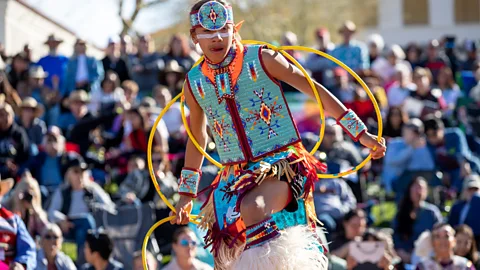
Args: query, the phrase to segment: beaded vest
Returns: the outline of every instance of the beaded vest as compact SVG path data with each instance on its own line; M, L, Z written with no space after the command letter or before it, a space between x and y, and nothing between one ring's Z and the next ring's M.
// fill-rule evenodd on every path
M264 69L261 57L262 46L256 45L244 46L243 61L234 61L238 58L233 50L229 53L224 61L217 66L214 82L202 72L202 65L214 66L204 62L191 70L188 74L187 79L194 98L206 114L217 148L221 163L225 165L255 161L264 156L282 149L301 140L282 91L279 82L270 76ZM228 63L228 65L241 65L241 71L236 82L232 80L232 76L223 63Z

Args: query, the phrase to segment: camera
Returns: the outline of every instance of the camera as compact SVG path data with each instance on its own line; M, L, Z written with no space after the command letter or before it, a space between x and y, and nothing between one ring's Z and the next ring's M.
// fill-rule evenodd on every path
M31 203L33 199L33 195L28 191L24 192L22 192L19 194L19 198L21 201L25 201L26 202Z

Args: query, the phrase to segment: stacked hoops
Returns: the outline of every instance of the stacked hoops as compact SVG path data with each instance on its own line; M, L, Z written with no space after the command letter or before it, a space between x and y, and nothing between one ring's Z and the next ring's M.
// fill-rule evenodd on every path
M376 113L378 124L378 141L380 142L383 128L381 112L373 94L365 83L355 72L342 62L328 54L311 48L300 46L285 46L277 47L265 42L250 40L244 40L241 44L250 44L265 45L270 49L280 53L298 68L303 73L314 93L320 113L321 123L319 134L319 139L313 148L309 153L313 154L317 151L324 137L325 125L325 116L320 97L312 80L307 72L292 56L285 52L285 50L299 50L317 54L332 61L340 66L350 73L361 85L368 95L374 106ZM160 197L171 210L175 213L175 208L162 193L159 186L153 169L152 160L152 145L155 132L160 121L168 110L177 100L181 99L181 113L183 122L186 130L191 141L196 147L200 153L206 157L211 163L220 168L224 167L209 155L205 151L198 143L191 132L186 119L184 109L185 102L184 93L184 86L182 92L170 101L158 116L153 126L148 141L147 160L150 175L156 190ZM144 239L142 247L142 258L144 269L148 269L147 266L146 249L148 240L155 229L161 225L174 219L176 216L170 216L155 223L148 231ZM371 160L371 154L358 165L353 167L346 171L334 174L318 174L318 178L339 178L355 172L359 170ZM196 215L190 215L190 223L198 224L201 217ZM204 58L202 57L195 63L194 67L200 64Z

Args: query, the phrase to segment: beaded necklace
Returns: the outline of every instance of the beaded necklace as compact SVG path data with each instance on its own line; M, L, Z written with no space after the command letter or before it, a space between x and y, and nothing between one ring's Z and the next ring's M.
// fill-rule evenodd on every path
M234 93L233 89L235 85L240 73L236 69L237 65L236 65L239 60L241 66L243 59L242 46L234 43L224 60L219 63L215 64L206 58L205 59L205 63L202 68L205 74L210 80L213 84L215 88L218 102L220 103L224 98L234 98Z

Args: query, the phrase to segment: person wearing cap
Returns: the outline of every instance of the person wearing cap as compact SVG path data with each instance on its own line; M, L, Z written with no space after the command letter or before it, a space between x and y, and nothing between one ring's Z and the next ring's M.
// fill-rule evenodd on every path
M331 66L331 61L322 56L312 53L310 53L307 57L305 64L305 67L311 71L312 71L312 78L323 85L330 86L333 84L333 75L330 70ZM330 54L333 49L334 49L335 45L331 42L330 37L330 33L327 28L318 28L315 32L315 38L317 42L316 46L314 48L320 51Z
M0 205L0 222L3 226L0 226L0 269L25 270L34 270L36 266L36 252L35 243L21 218L7 209L2 205ZM3 173L0 177L0 201L2 201L3 197L10 191L14 184L14 180L10 178L5 179Z
M58 53L58 48L63 41L64 40L57 38L54 34L50 34L44 44L48 47L48 54L40 59L36 64L40 66L49 74L45 79L45 85L52 89L59 90L62 83L68 61L67 57Z
M121 82L123 82L130 79L130 74L126 62L121 58L120 45L120 41L117 37L113 37L108 40L107 48L105 52L106 56L102 59L102 63L105 74L109 71L115 72L118 76Z
M347 71L340 67L335 67L332 71L334 77L334 83L331 87L330 90L334 96L338 98L342 102L344 103L346 107L351 108L355 100L356 85L349 81L349 77Z
M403 188L399 187L399 185L406 186L405 182L400 180L402 176L408 172L423 171L433 171L435 167L434 161L426 145L424 126L421 120L416 118L412 118L404 126L402 130L402 137L398 138L393 138L389 141L387 146L388 148L383 164L382 182L384 185L387 192L392 192L396 186L397 190L397 193L403 194Z
M67 97L72 91L82 89L88 92L100 90L100 83L104 76L104 72L102 63L94 58L86 54L87 49L85 40L77 39L74 49L74 55L70 58L65 71L65 81L62 86L61 93L62 97Z
M94 209L101 209L105 211L112 211L115 207L108 194L97 184L90 179L90 172L87 164L79 154L73 152L69 152L62 157L62 175L64 175L64 183L54 193L48 209L48 215L49 221L58 224L62 230L66 239L74 240L77 245L77 264L81 264L85 262L83 248L88 230L95 229L96 225L92 214Z
M355 24L351 21L345 21L342 25L338 31L342 36L342 43L337 44L331 55L344 63L348 66L355 71L360 71L370 68L368 49L365 44L357 40L353 39L357 29ZM335 66L337 65L333 64Z
M461 200L458 201L453 205L449 214L448 221L452 227L456 227L457 225L466 224L471 227L477 240L480 240L480 220L478 217L478 209L480 209L480 176L477 174L473 174L466 177L464 181Z
M28 135L31 144L40 145L47 130L45 122L41 118L44 112L43 106L36 101L33 97L27 97L22 100L20 107L20 114L17 119L17 123L24 128Z
M61 169L62 168L61 163L62 158L65 151L65 138L62 134L60 128L56 126L51 126L47 131L41 145L39 145L39 153L31 158L30 159L27 167L31 170L33 176L39 183L41 188L43 199L47 199L63 181L63 177Z
M0 105L0 174L4 177L16 177L21 171L22 166L27 162L30 156L30 142L27 134L24 128L20 126L14 121L15 115L13 109L9 104L2 102Z

